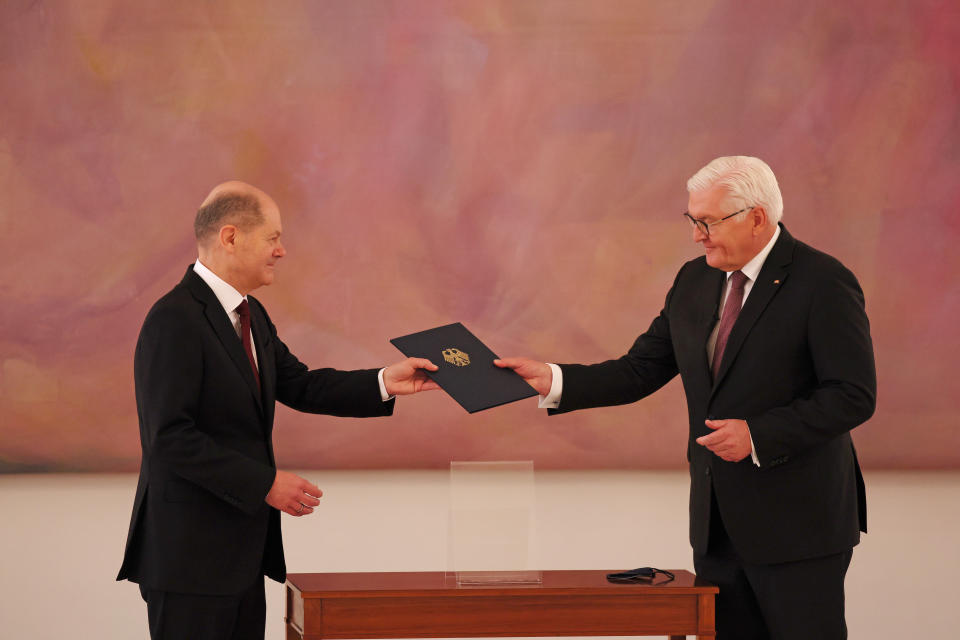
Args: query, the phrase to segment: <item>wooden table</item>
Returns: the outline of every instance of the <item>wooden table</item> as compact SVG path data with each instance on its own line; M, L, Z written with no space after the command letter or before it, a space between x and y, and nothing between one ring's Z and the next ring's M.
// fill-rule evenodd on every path
M286 583L286 639L293 640L393 638L463 638L531 636L668 636L676 640L690 634L702 639L715 639L714 599L719 589L686 571L675 570L676 580L668 582L661 575L651 584L612 584L604 578L609 571L592 570L586 571L544 571L542 585L458 586L453 575L440 572L347 573L315 573L289 574Z

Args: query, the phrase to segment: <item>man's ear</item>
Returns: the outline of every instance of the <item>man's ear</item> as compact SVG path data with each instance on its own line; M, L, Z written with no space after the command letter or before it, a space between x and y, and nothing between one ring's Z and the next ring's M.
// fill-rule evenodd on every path
M768 216L764 207L757 205L750 211L753 235L757 236L763 233L767 226L768 222Z
M238 230L236 226L227 224L220 228L218 238L220 244L222 248L231 253L235 250L238 234Z

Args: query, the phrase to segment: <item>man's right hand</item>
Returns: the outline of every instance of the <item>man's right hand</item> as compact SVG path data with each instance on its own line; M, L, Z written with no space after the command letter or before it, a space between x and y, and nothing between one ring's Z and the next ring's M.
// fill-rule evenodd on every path
M315 485L304 479L292 473L278 470L273 484L265 499L269 505L290 515L297 516L307 515L313 512L313 508L319 505L319 499L322 495L322 491Z
M499 367L512 369L537 391L542 396L547 396L551 389L553 374L551 367L545 363L527 358L510 358L494 359L494 364Z

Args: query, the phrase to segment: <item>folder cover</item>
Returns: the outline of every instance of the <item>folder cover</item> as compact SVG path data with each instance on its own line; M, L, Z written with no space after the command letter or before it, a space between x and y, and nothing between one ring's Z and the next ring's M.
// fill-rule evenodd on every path
M454 323L389 340L392 344L408 357L426 358L438 366L438 370L427 374L470 414L539 394L513 370L496 367L492 362L497 356L461 323Z

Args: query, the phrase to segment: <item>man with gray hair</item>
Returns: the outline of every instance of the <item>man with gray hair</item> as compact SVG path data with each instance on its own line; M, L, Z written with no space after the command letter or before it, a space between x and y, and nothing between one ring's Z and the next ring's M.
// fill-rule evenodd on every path
M523 358L504 358L496 364L514 369L541 393L540 404L552 414L634 402L654 392L680 373L689 414L690 536L697 575L717 584L717 640L845 639L844 578L861 531L866 531L866 504L862 477L849 431L870 418L875 408L876 380L872 343L861 289L854 275L835 259L793 238L780 222L783 204L773 171L759 158L735 156L717 158L690 178L688 211L683 214L705 255L683 265L667 295L663 310L623 357L593 365L556 365Z

